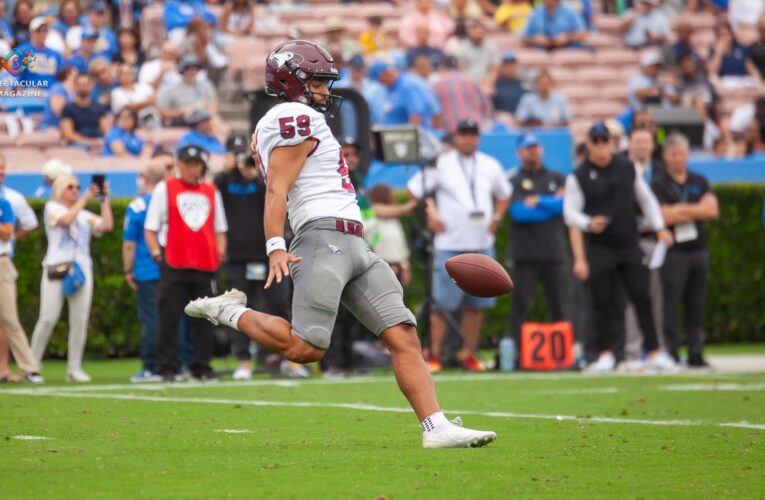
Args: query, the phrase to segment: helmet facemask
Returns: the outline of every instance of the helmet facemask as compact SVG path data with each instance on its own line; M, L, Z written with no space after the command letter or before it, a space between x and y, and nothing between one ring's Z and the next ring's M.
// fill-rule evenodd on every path
M303 86L303 93L297 101L310 106L330 118L334 118L341 107L343 98L331 93L332 86L338 78L337 75L314 74L305 81L301 77L301 73L305 74L302 70L297 69L294 74L300 81L304 81ZM321 94L310 89L310 83L314 80L326 81L327 85L327 94ZM318 95L326 97L325 103L321 104L314 97Z

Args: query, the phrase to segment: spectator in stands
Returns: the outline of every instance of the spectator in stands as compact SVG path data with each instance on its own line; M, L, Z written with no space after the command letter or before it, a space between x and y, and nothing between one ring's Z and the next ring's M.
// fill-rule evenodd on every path
M228 58L222 48L217 45L213 37L213 27L207 19L198 17L193 19L188 25L186 29L186 35L179 44L179 51L184 57L189 56L195 57L200 65L207 70L208 77L215 83L219 83L224 69L228 64Z
M59 160L54 158L49 160L43 165L41 173L43 177L42 183L35 191L34 198L50 198L52 186L56 178L62 175L72 175L72 168Z
M585 21L580 14L566 5L561 5L559 0L543 0L541 5L533 10L522 33L523 43L528 46L550 50L561 48L578 47L582 46L587 34Z
M227 261L222 268L228 285L246 293L249 307L254 307L289 321L291 317L290 304L290 285L286 280L264 289L268 266L264 225L266 186L259 173L258 166L247 150L247 140L243 145L234 152L236 167L227 172L223 172L216 176L215 184L221 196L229 229ZM238 363L233 375L233 380L249 380L252 376L252 360L249 337L238 331L232 331L232 347ZM302 366L296 365L303 369L291 374L294 378L307 378L309 373ZM288 371L288 361L283 360L283 370Z
M94 183L79 197L80 188L78 178L67 174L57 177L53 185L51 200L46 203L44 211L45 228L48 244L43 264L39 318L32 334L31 347L38 363L41 362L54 327L58 323L64 300L68 302L69 341L67 350L68 362L66 380L76 382L90 382L90 376L82 370L81 364L86 341L94 281L90 247L91 235L98 236L111 231L115 226L109 199L109 183L105 182L102 193ZM85 208L93 198L99 198L100 217ZM79 279L78 287L71 278L70 271Z
M111 99L111 109L113 113L117 113L123 109L127 108L137 113L138 119L137 126L142 126L150 128L155 128L160 126L159 115L155 107L156 98L154 88L147 84L135 82L135 73L132 67L127 64L123 64L118 67L117 72L118 79L120 86L112 90Z
M455 53L462 69L469 77L480 84L483 91L490 96L494 89L494 83L496 79L499 57L493 44L486 43L487 29L481 21L475 20L468 23L468 37L460 43Z
M601 122L588 131L587 157L577 170L567 177L564 199L564 219L570 230L570 238L574 262L573 273L578 280L588 281L592 295L597 348L600 352L598 360L587 369L594 372L611 372L615 366L614 345L623 345L623 325L613 319L620 316L621 301L613 301L618 292L618 281L622 284L635 307L643 336L643 347L648 353L645 367L659 371L676 371L676 365L670 356L659 348L651 306L647 268L643 264L638 244L637 213L634 207L638 205L658 239L668 245L672 244L672 237L665 227L658 203L645 181L637 175L633 164L626 158L612 154L608 129Z
M219 20L220 31L228 35L236 37L244 37L253 33L255 16L255 7L250 0L229 0L226 4Z
M179 55L175 45L171 42L167 41L162 44L159 56L155 59L147 61L143 64L138 74L138 81L149 85L158 90L162 87L167 87L178 84L183 80L178 70ZM197 78L201 80L206 80L206 72L197 72Z
M688 366L702 368L708 366L703 357L704 341L702 330L709 258L704 221L717 219L719 215L718 201L704 176L688 171L689 142L683 135L674 134L669 136L665 142L664 156L667 166L666 175L656 176L652 182L652 187L661 205L663 217L674 234L675 244L668 251L661 272L664 300L664 333L668 351L675 360L679 361L679 346L678 323L680 305L684 310L684 331L688 344Z
M521 33L525 27L533 9L532 4L527 0L502 0L494 15L494 21L500 27L514 33Z
M677 60L678 64L674 80L675 92L677 95L679 105L686 107L692 107L696 108L713 103L718 99L714 89L708 80L705 72L699 70L693 58L693 54L685 52L679 55Z
M112 92L118 85L114 77L113 68L104 58L97 58L90 63L89 72L94 83L93 88L92 99L108 109L111 109L111 96Z
M157 107L165 125L170 126L182 126L188 124L188 119L193 112L198 109L205 109L212 114L217 113L217 95L212 83L208 79L200 80L197 75L203 66L195 56L186 56L181 59L178 68L179 72L182 76L181 82L171 86L162 86L157 93Z
M759 82L760 74L749 56L747 47L739 43L736 36L728 22L720 22L715 29L716 41L711 49L707 65L710 79L713 83L728 78L735 80L748 77L755 82Z
M756 98L752 111L751 117L744 127L746 142L746 150L747 154L753 153L757 153L765 151L765 96ZM731 119L731 127L733 127L733 116Z
M476 123L488 123L491 119L492 111L490 101L477 83L460 71L455 57L448 56L439 80L432 85L433 91L438 98L441 106L443 129L450 133L454 132L461 121L470 120Z
M73 66L77 69L79 73L84 74L88 72L88 67L95 58L103 56L95 51L96 42L99 36L98 31L87 26L82 33L82 42L79 49L74 52L71 58L66 61L67 66Z
M10 23L6 17L6 5L4 2L0 4L0 44L2 44L7 53L13 45L15 45L13 32Z
M339 65L344 65L356 54L360 53L361 49L354 39L348 36L343 19L338 16L331 16L326 19L324 36L319 39L318 43L323 47L327 49Z
M384 52L392 49L392 44L388 36L383 29L383 19L379 16L372 16L367 19L367 27L359 36L359 44L364 54L373 54L377 52Z
M523 127L536 127L540 126L551 127L565 127L571 119L571 115L566 98L561 94L552 91L553 80L550 74L545 70L539 73L535 79L534 92L524 94L519 101L515 116L516 121Z
M49 30L49 25L45 17L39 16L33 19L30 24L30 39L28 43L18 45L17 49L23 52L30 52L34 54L35 62L17 77L18 82L27 82L26 86L31 86L44 91L46 87L51 88L56 82L56 76L64 65L63 56L58 52L46 47L45 41Z
M139 33L132 28L122 27L117 31L118 51L111 57L111 62L118 66L124 64L129 65L135 74L138 72L145 61L145 56L140 47L140 40Z
M119 51L119 47L115 33L108 24L106 13L106 5L101 1L97 0L86 6L86 21L85 25L95 29L99 32L99 38L96 44L96 51L100 53L106 53L110 58ZM67 38L67 43L70 47L75 48L79 46L79 37L75 40L71 39L76 35L77 28L73 28L70 32Z
M677 22L675 29L675 41L663 52L663 60L666 67L673 68L677 66L677 61L680 55L686 53L692 54L694 62L700 70L704 70L704 62L695 51L692 44L693 27L688 21L681 19Z
M416 125L427 126L430 118L427 102L423 97L421 85L416 82L413 76L401 72L391 64L383 61L374 61L369 69L369 78L374 81L378 81L388 89L386 100L383 106L384 114L383 123L389 125L401 125L410 123Z
M401 17L399 27L399 38L400 42L404 48L414 47L417 42L417 28L424 25L430 27L430 39L428 45L438 48L443 49L447 40L454 30L454 21L446 14L442 11L433 7L433 0L413 0L412 4L412 8L406 10Z
M13 9L13 22L11 26L12 27L13 37L16 47L20 47L29 42L31 33L30 26L34 16L34 8L32 2L29 0L17 0Z
M92 80L88 74L80 74L75 81L75 96L72 102L64 106L61 118L61 136L69 145L89 149L95 152L101 152L103 145L103 138L110 130L113 122L112 116L107 108L94 101L91 96L93 88Z
M431 60L427 55L420 55L415 58L410 69L410 73L414 76L418 77L423 80L429 85L438 80L438 74L434 70Z
M520 167L513 170L510 179L512 196L509 212L513 221L510 243L510 254L513 265L514 294L510 321L511 331L517 346L520 346L522 324L526 321L537 283L542 283L552 321L564 321L564 285L565 281L564 264L566 252L564 245L565 228L562 220L565 177L561 174L547 169L543 163L543 149L537 137L532 132L520 135L517 141L517 152L521 162Z
M155 349L158 311L157 306L157 292L160 276L159 266L153 261L145 241L144 228L146 217L146 212L151 200L153 190L166 176L166 171L161 162L152 161L148 166L143 168L138 176L139 196L131 201L125 212L122 249L123 270L126 282L136 293L139 320L141 327L141 339L139 350L142 363L141 373L131 376L130 381L135 383L160 381L156 371Z
M758 35L758 40L749 46L748 50L750 58L755 67L758 71L762 80L765 80L765 14L759 20L757 25Z
M428 363L432 373L442 370L441 349L443 340L447 330L445 315L461 311L466 352L463 361L463 368L472 371L486 371L485 366L475 358L481 327L483 310L493 308L496 299L471 297L460 290L447 275L444 264L447 259L465 252L479 252L490 256L494 256L494 235L508 206L510 199L510 186L499 162L495 159L477 151L479 143L479 126L477 122L465 121L458 124L454 137L455 149L438 157L436 169L425 177L425 192L423 188L422 172L414 175L407 185L410 197L421 200L435 193L436 211L428 224L436 231L435 244L433 287L436 308L431 315L431 349Z
M419 57L424 56L429 59L432 70L438 70L445 56L443 50L428 45L428 41L430 37L430 28L426 25L422 25L417 27L417 41L416 45L406 50L406 63L408 68L413 68L415 60Z
M62 111L65 105L72 102L74 94L74 82L78 74L77 69L71 66L64 66L59 72L57 76L57 83L50 88L48 94L40 123L38 129L58 128Z
M449 7L448 12L451 18L455 20L462 19L466 20L473 19L481 19L486 15L493 15L497 7L489 0L451 0L449 3Z
M636 0L634 10L626 12L626 18L623 23L621 29L626 31L624 40L625 46L635 49L651 46L662 45L667 42L672 33L668 17L664 11L659 8L659 0Z
M191 130L178 141L178 148L182 148L191 145L195 145L203 149L209 153L218 154L222 154L226 153L226 148L216 137L213 133L212 116L207 110L200 109L193 112L188 120Z
M80 14L80 9L77 0L63 0L60 4L58 17L51 27L55 31L59 32L62 37L66 37L69 29L79 24Z
M514 115L521 99L528 91L519 77L519 71L517 59L513 52L506 52L502 57L498 70L498 74L493 95L494 109L499 113L505 113L510 115Z
M748 31L754 31L759 18L765 14L765 3L760 0L729 0L728 11L728 21L735 32L743 34Z
M160 182L154 190L147 212L145 226L145 239L153 260L160 265L160 278L158 303L159 311L156 358L158 372L165 382L174 382L177 373L176 350L179 324L185 305L194 298L213 294L213 282L221 261L227 250L227 223L220 193L213 185L203 181L207 166L207 153L196 145L179 148L177 155L177 175ZM210 365L214 342L210 324L201 319L191 319L193 358L190 368L192 378L202 381L218 379ZM192 198L197 201L180 207L179 198Z
M420 56L414 60L415 65L412 71L408 73L418 88L419 92L419 97L423 102L425 110L423 124L424 127L434 129L441 129L443 126L441 113L442 109L439 99L431 87L431 82L437 78L437 74L433 73L429 59L425 56Z
M356 55L349 61L349 78L345 78L337 82L335 87L339 88L343 87L352 88L361 93L368 105L371 123L377 125L382 124L384 120L384 112L382 108L378 103L386 102L387 94L387 89L378 81L367 77L367 69L362 55ZM353 104L349 101L343 102L343 110L350 108L350 112L343 111L342 123L344 136L354 136L357 132L357 124L355 112L353 110Z
M37 384L45 383L39 372L39 366L31 351L27 337L18 319L16 282L17 272L12 260L14 253L14 242L38 227L37 217L25 198L19 192L5 186L6 170L6 159L0 152L0 209L3 213L0 217L1 224L0 231L0 337L5 337L5 344L0 339L0 381L22 381L11 373L8 366L8 347L12 353L17 365L24 375L23 379L30 383Z
M661 54L655 50L651 50L643 53L640 60L641 70L641 74L635 75L630 82L628 86L628 100L633 110L639 110L644 108L649 105L659 105L667 101L671 102L676 101L677 97L672 86L662 84L659 78L661 70L662 64Z
M147 158L151 153L152 145L147 143L135 133L138 125L137 112L127 107L125 107L116 114L115 124L104 138L104 156L129 157L137 157L142 156Z

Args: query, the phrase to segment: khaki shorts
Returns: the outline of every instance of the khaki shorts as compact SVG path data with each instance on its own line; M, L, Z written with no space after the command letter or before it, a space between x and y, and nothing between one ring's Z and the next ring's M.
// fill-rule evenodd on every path
M300 230L290 245L290 253L303 258L301 262L290 265L290 272L293 283L292 328L298 336L316 348L328 349L340 302L350 311L372 332L378 336L386 329L402 323L416 326L416 320L411 311L404 305L402 288L389 265L369 249L359 230L352 234L355 222L332 218L324 218L307 222Z

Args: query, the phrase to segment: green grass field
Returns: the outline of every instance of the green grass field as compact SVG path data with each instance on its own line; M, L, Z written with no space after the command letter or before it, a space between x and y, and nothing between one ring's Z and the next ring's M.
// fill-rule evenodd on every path
M505 498L512 496L663 498L765 497L765 375L706 375L589 377L578 374L441 374L436 379L440 400L449 417L461 415L467 426L496 430L499 439L486 449L422 450L419 426L390 375L336 381L315 380L296 382L263 378L246 383L223 382L215 385L132 386L125 380L137 367L136 361L87 362L85 367L97 383L77 386L63 384L64 364L47 362L45 373L50 383L41 387L0 385L0 427L2 434L0 489L3 498L177 497L188 498ZM39 436L48 440L20 440L17 436Z

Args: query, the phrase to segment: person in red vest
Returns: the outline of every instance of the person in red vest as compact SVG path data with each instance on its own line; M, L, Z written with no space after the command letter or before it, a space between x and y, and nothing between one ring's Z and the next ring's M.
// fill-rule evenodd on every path
M153 259L161 266L158 298L159 318L156 340L156 357L157 371L164 381L176 381L177 366L176 357L178 327L185 304L193 297L216 294L215 274L226 252L228 228L221 196L213 184L204 181L207 152L198 146L190 145L177 150L176 175L161 182L156 186L147 211L145 227L145 239ZM215 380L216 376L210 366L213 347L213 337L210 324L202 320L193 320L191 331L193 354L190 370L192 378L202 381Z

